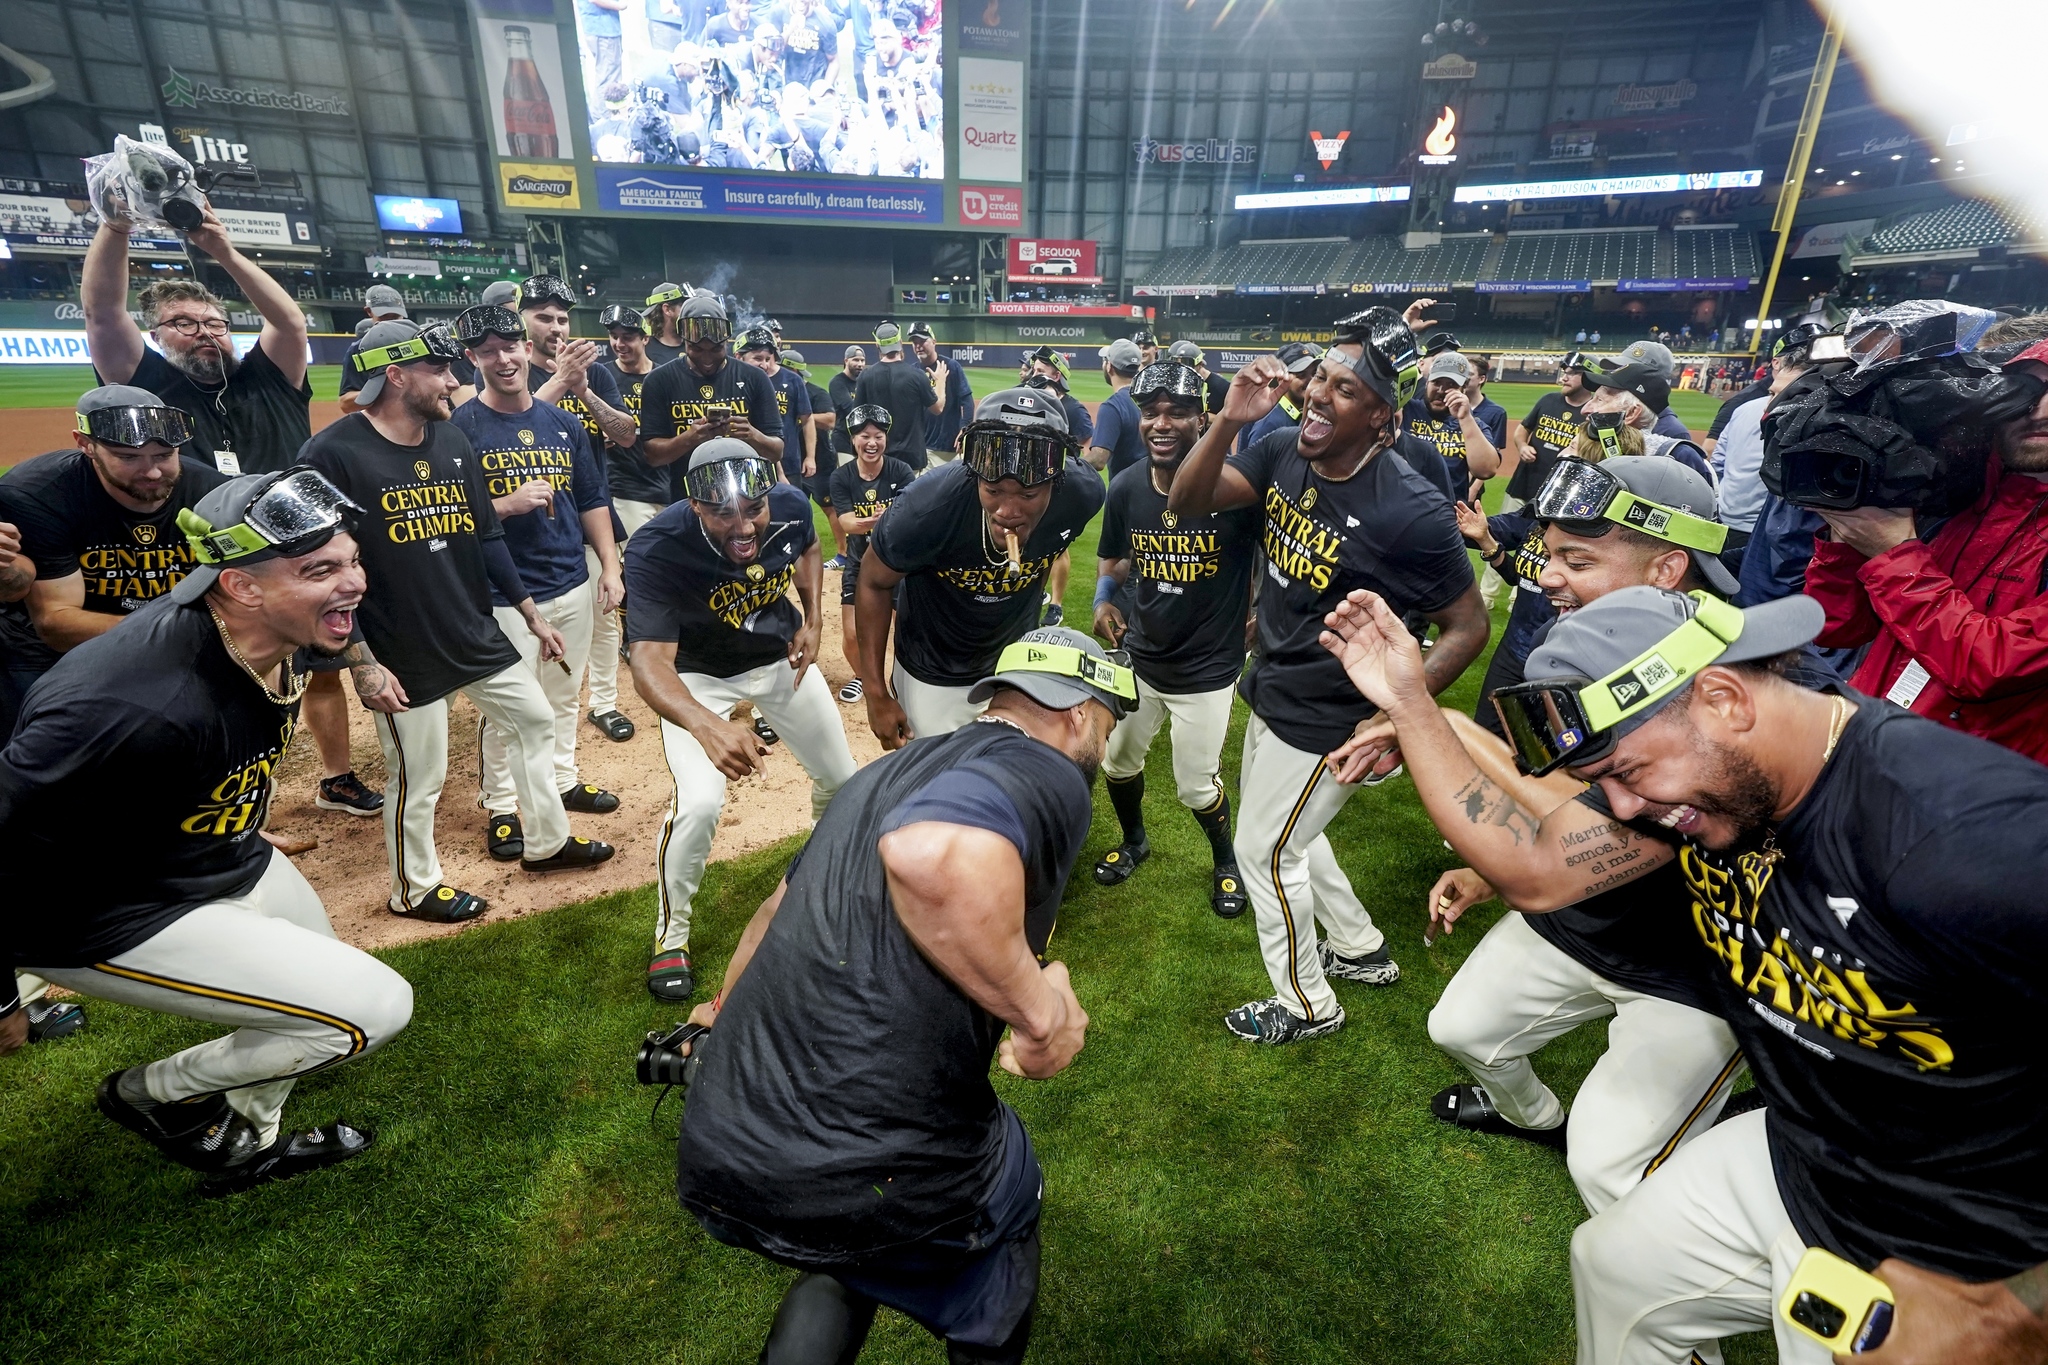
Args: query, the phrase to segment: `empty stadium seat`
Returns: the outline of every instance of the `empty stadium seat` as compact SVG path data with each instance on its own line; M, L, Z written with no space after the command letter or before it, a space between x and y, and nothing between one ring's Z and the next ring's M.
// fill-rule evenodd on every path
M1610 285L1620 279L1653 278L1656 274L1656 232L1655 228L1541 231L1510 234L1493 279L1505 281L1585 281Z
M1893 254L1905 255L1971 252L1980 247L2041 240L2043 233L2024 216L1995 204L1977 201L1963 201L1932 210L1908 214L1879 229L1866 240L1861 252L1874 255Z

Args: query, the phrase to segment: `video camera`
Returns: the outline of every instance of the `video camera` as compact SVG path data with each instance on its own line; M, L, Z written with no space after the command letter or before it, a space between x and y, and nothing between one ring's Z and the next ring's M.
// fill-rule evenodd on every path
M707 1026L683 1022L666 1033L651 1031L647 1033L636 1057L636 1079L640 1085L688 1086L701 1062L694 1049L687 1057L681 1050L710 1032Z
M167 148L117 135L113 152L86 159L88 196L104 221L137 225L160 223L181 233L189 233L203 224L208 192L226 180L260 183L254 168L236 165L221 168L195 167L182 156Z

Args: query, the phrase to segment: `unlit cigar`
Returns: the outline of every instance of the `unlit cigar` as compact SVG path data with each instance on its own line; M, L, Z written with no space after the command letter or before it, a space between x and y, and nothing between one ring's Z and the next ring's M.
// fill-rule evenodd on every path
M557 659L556 662L565 674L573 678L574 672L564 659Z
M1005 534L1007 545L1008 564L1007 575L1014 576L1022 573L1020 550L1016 533L1006 529Z

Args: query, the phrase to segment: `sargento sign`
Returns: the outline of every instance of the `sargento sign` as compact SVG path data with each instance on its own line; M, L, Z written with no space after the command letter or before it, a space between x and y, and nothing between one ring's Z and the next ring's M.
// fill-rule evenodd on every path
M1248 165L1258 162L1260 144L1229 139L1219 140L1214 138L1191 142L1162 142L1147 138L1133 142L1136 164L1141 167L1150 164L1180 165L1187 164Z
M1007 245L1006 278L1015 282L1101 283L1096 241L1084 239L1044 239L1010 238Z

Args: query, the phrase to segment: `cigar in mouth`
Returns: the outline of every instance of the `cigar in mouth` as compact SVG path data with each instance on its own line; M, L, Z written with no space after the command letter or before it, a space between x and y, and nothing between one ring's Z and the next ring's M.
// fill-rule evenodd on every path
M1005 573L1011 577L1023 573L1019 544L1016 533L1006 529L1005 536L1007 545L1008 567Z

